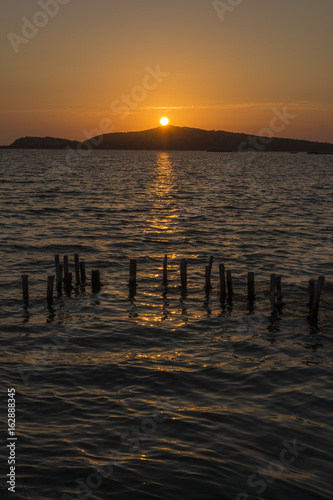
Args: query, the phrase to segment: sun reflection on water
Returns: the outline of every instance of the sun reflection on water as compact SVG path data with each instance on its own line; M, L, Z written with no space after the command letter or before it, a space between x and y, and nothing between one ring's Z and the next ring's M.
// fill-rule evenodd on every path
M148 186L150 199L152 203L152 209L147 219L147 226L145 232L155 236L159 242L161 235L170 234L174 233L176 229L179 216L179 211L174 199L174 194L176 187L176 177L174 172L174 168L170 153L164 152L157 153L155 174L150 185Z

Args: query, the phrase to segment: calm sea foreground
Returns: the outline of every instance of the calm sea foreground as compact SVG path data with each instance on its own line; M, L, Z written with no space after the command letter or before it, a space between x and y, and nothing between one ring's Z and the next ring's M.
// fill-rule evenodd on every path
M0 498L18 499L223 500L327 500L332 498L332 321L333 315L332 158L328 156L263 153L257 155L195 152L92 152L78 162L66 161L66 151L2 150L1 155L1 194L4 216L2 221L1 340L1 488ZM93 268L101 271L102 291L92 294L90 284L54 299L52 306L46 304L46 279L54 273L54 254L68 255L72 272L75 252L86 262L88 277ZM15 468L16 493L8 492L9 454L7 420L7 389L15 389ZM325 282L317 320L308 316L308 280L324 274ZM219 262L232 272L234 291L232 303L221 304L218 292ZM281 275L284 306L274 313L268 297L270 274ZM129 298L128 281L129 259L137 259L138 284L135 297ZM246 272L255 271L257 299L250 308L246 296ZM186 294L180 290L179 264L182 257L188 260L188 284ZM211 292L205 293L205 269L210 255L214 256ZM20 275L29 274L29 304L23 306ZM163 256L169 255L168 289L162 285Z

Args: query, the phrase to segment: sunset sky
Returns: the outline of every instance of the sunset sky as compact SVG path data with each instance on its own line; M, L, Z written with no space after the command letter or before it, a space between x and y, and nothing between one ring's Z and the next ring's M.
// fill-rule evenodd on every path
M198 0L1 0L1 117L0 144L5 145L22 136L49 136L81 140L101 132L142 130L157 127L162 116L167 116L173 125L258 134L262 128L268 127L275 108L287 108L295 117L277 136L333 142L333 73L332 58L333 36L333 0L228 0L222 1Z

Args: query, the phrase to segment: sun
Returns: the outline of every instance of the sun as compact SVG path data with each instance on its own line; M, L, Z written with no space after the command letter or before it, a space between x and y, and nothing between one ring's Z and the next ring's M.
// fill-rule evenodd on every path
M168 125L169 121L170 120L166 117L162 117L160 120L160 124L163 126L164 126Z

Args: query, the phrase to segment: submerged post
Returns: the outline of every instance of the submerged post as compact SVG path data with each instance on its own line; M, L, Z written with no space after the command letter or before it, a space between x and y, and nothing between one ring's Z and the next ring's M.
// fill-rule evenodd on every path
M64 279L65 291L68 296L70 296L72 287L72 274L71 272L67 272L67 274L65 274Z
M211 288L211 284L210 277L211 273L209 265L205 266L205 289L207 293L209 292Z
M100 271L98 270L92 270L91 279L92 289L92 293L97 293L99 292L101 288L100 277Z
M319 276L315 289L314 294L311 312L312 316L317 316L319 308L319 303L321 294L324 284L325 280L325 276Z
M60 259L59 254L55 254L55 268L57 268L58 263L59 265Z
M29 290L28 279L28 275L26 274L22 275L21 274L22 284L23 300L24 302L28 302L29 298Z
M228 296L230 300L233 296L233 290L232 279L232 275L230 270L228 270L227 273L227 284Z
M168 283L167 276L167 255L165 255L163 263L163 285L166 287Z
M220 284L220 298L222 302L224 302L226 297L226 291L225 272L225 268L224 264L220 264L219 266Z
M276 284L276 276L275 274L271 274L270 279L270 299L272 307L273 308L277 307L276 306L275 290Z
M211 281L211 273L213 262L214 257L210 255L208 264L205 268L205 288L207 292L212 288Z
M63 272L63 265L58 262L57 266L56 267L56 286L57 292L60 296L62 294L62 290Z
M309 304L309 310L311 314L313 304L315 289L315 281L314 279L310 279L309 282L309 301L308 306Z
M187 261L184 257L182 260L181 258L180 268L181 286L184 289L186 289L187 285Z
M83 284L85 284L86 280L85 262L85 261L81 260L83 261L80 261L80 266L81 282Z
M80 282L80 273L79 260L79 256L76 252L74 255L75 272L75 276L76 284L79 284Z
M66 277L69 271L68 258L68 257L66 254L63 258L64 274L64 278L66 281Z
M209 258L209 264L208 262L209 269L210 275L211 273L212 267L214 258L215 257L211 256Z
M255 289L254 276L255 276L254 272L248 272L248 300L249 302L253 302L255 299Z
M281 278L280 276L276 276L275 282L276 290L276 303L278 308L281 308L283 304L283 298L281 284Z
M50 276L48 276L47 287L47 302L48 304L52 304L53 302L53 293L54 279L54 275Z
M133 259L130 259L129 278L129 285L130 293L131 295L135 294L136 290L137 282L137 260Z

